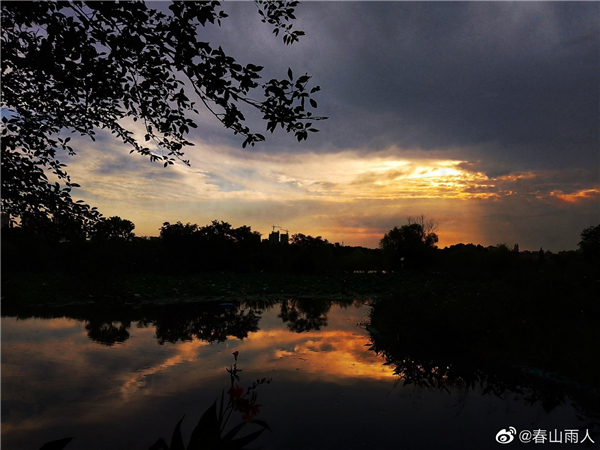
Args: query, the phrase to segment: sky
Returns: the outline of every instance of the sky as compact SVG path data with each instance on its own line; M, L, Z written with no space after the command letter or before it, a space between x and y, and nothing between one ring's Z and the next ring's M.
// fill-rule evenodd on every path
M199 29L203 39L221 47L240 62L265 66L263 78L285 78L289 67L296 76L307 72L322 90L313 96L318 103L315 114L329 117L313 125L320 130L301 143L279 129L271 135L260 118L247 113L248 123L255 132L266 134L267 141L242 150L242 138L231 133L206 111L200 111L189 139L196 144L185 152L192 166L177 165L166 168L134 153L112 136L99 133L96 142L74 138L78 155L64 160L74 181L82 185L73 195L97 207L107 217L117 215L135 222L137 235L157 236L163 221L204 224L220 220L268 234L273 226L350 245L375 248L387 230L407 223L407 218L423 215L438 222L439 248L459 243L519 245L521 249L558 251L576 249L583 229L600 223L600 3L588 2L328 2L307 1L297 6L294 27L307 34L288 47L261 21L253 2L225 2L223 9L230 15L220 26ZM132 128L143 141L143 130L133 123ZM151 2L154 7L165 8L160 2Z

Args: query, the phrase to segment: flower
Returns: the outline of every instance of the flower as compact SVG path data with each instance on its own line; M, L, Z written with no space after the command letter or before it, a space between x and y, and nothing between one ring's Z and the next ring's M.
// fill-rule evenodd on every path
M243 420L247 420L251 419L260 413L259 405L252 405L245 409L242 415Z
M229 389L228 394L235 400L240 399L242 396L244 391L241 387L237 386L233 386Z
M242 412L242 417L245 421L251 419L260 413L260 409L258 408L262 405L258 405L246 398L239 398L235 400L235 405L234 410Z
M235 361L237 361L239 353L239 351L236 351L232 353L235 359Z

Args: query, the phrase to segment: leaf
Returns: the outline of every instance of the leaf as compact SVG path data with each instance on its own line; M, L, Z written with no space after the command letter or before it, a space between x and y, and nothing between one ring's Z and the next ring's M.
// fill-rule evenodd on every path
M263 427L263 428L267 429L272 432L271 428L269 426L265 421L258 419L253 419L248 422L255 424L256 424Z
M223 423L222 422L224 415L224 390L222 390L221 398L220 403L220 408L218 418L219 423Z
M41 450L61 450L74 438L71 437L49 442L44 444L40 449Z
M169 450L169 448L163 438L159 438L149 449L150 450Z
M217 419L216 400L204 413L200 419L198 424L193 432L188 445L187 450L209 450L218 449L220 438L220 424Z
M265 430L265 428L257 431L238 439L227 442L223 447L228 450L242 450L244 446L250 443L258 438Z
M293 82L293 76L291 68L288 68L288 76L291 82L292 80Z
M173 432L173 434L171 439L171 443L170 450L185 450L185 448L182 437L180 427L185 415L179 420Z
M317 108L317 102L313 99L311 99L309 100L311 105L313 108Z
M223 435L222 441L231 441L240 430L246 425L246 421L243 421L233 428L224 436Z

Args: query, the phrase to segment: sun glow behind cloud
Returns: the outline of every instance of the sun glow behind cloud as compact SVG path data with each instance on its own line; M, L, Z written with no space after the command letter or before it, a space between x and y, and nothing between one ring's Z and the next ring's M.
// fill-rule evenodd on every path
M440 221L440 246L461 242L498 243L486 241L481 208L490 203L515 210L509 199L521 199L527 205L534 200L545 204L566 203L581 204L593 200L600 190L594 183L564 181L559 172L547 171L512 172L496 176L487 174L474 163L462 159L432 158L425 152L408 152L395 146L379 152L348 150L331 153L299 153L247 151L223 145L210 145L198 139L196 146L187 150L192 167L178 164L164 168L137 155L129 155L121 145L106 137L103 153L92 149L88 142L80 141L81 155L67 161L74 180L83 186L74 195L96 206L107 216L117 215L134 221L137 235L156 235L161 223L178 221L205 224L215 219L227 221L238 227L244 223L265 234L273 223L283 225L294 233L320 235L330 240L374 247L385 232L394 226L403 224L408 216L424 214ZM531 205L523 210L526 214Z
M167 169L142 161L138 163L129 158L118 157L113 153L86 157L85 161L74 160L72 167L85 177L84 193L112 200L141 200L188 201L192 198L196 200L309 200L350 201L361 199L439 198L486 198L497 193L484 191L495 187L483 173L468 171L460 167L464 161L432 159L402 159L389 153L366 155L353 151L325 154L310 153L289 155L281 153L277 154L245 153L237 149L201 146L191 151L193 166L176 165Z

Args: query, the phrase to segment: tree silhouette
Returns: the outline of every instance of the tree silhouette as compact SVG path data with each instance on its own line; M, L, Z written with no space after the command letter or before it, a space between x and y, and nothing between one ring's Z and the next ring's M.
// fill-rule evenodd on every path
M71 201L70 191L77 184L72 181L58 157L60 153L76 154L65 134L69 131L95 140L96 129L105 129L136 152L167 166L179 160L186 164L183 148L192 144L187 138L191 128L198 127L189 115L199 114L192 97L196 98L227 128L244 137L242 147L266 139L246 126L243 110L258 111L266 122L266 130L273 132L277 126L294 134L299 141L307 138L316 119L308 109L318 106L311 95L319 90L319 86L309 87L310 75L304 74L295 78L290 68L285 79L261 80L262 67L251 64L242 65L219 48L203 41L198 28L218 24L227 17L219 2L173 2L165 13L143 2L66 2L2 2L2 67L1 106L3 110L2 149L2 210L14 220L27 212L41 216L52 216L65 212L92 222L99 218L99 212L85 204ZM262 21L271 25L276 35L282 34L285 45L298 41L303 32L291 29L296 1L267 2L257 1L256 5ZM131 121L141 123L145 134L143 143L134 136Z
M118 216L114 216L109 218L101 218L96 224L93 232L92 239L97 241L118 240L131 241L135 236L133 232L135 228L134 223L126 219L122 219Z
M408 224L400 227L395 227L387 233L384 236L380 241L379 246L388 256L391 260L392 264L396 266L403 266L402 261L406 260L410 266L415 262L421 263L424 255L430 250L435 248L438 241L438 235L434 232L437 228L437 224L434 220L426 221L423 215L416 219L409 217Z
M583 230L581 234L581 240L578 245L581 252L587 259L593 260L600 261L600 224L598 225L589 227Z

